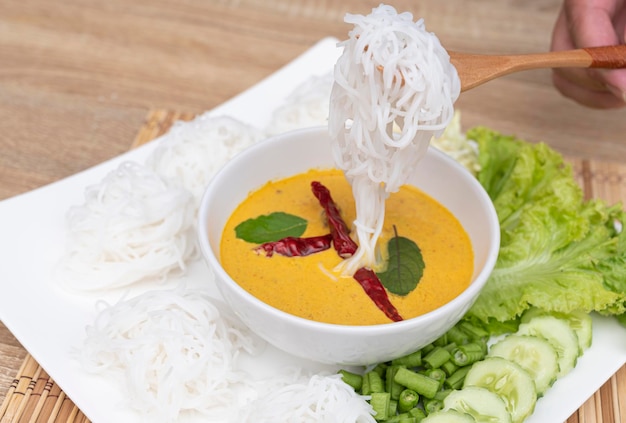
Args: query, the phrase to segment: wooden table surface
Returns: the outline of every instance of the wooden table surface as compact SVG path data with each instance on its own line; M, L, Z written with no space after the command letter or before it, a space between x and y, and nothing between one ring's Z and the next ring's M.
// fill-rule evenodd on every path
M0 5L0 201L76 173L126 151L149 110L158 108L193 114L211 109L285 65L325 36L345 37L349 28L342 20L345 13L368 13L380 0L65 0L57 3L46 0L1 0ZM550 70L516 73L463 94L456 105L462 111L464 127L481 124L534 141L544 141L571 157L626 161L626 110L602 111L588 109L560 96L551 85ZM403 0L392 3L400 10L411 10L450 49L483 53L528 53L548 50L552 26L560 6L560 0ZM0 324L0 402L27 352L4 326ZM2 281L7 290L11 282Z

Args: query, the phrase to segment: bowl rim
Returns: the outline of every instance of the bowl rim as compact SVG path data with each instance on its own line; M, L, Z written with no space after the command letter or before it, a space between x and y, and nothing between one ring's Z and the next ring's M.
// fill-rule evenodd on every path
M219 278L255 306L276 317L287 321L290 325L338 335L373 334L382 333L386 334L401 333L410 327L437 321L468 303L468 297L473 298L469 303L468 309L481 291L495 265L498 256L500 243L500 231L497 214L494 206L487 193L476 178L468 179L469 183L476 186L481 197L486 203L491 232L490 242L486 259L481 269L467 288L454 298L443 305L424 314L400 321L380 324L358 325L349 325L315 321L291 314L268 304L251 294L233 280L221 265L209 242L207 221L205 217L209 210L211 194L216 188L225 174L244 157L256 154L258 150L267 148L303 134L328 130L327 126L317 126L307 128L297 129L274 135L260 141L248 147L237 154L216 172L207 185L199 206L197 216L197 237L201 252L211 271L216 272L215 279ZM434 154L447 165L461 168L471 176L471 174L452 158L430 145L427 154Z

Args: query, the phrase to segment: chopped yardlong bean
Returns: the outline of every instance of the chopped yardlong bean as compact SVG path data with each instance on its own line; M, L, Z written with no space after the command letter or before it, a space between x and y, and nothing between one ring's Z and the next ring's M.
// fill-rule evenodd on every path
M443 364L440 368L445 372L446 376L449 376L455 372L459 367L454 362L450 360Z
M433 398L434 399L427 399L424 403L424 407L426 414L430 414L440 410L443 409L444 405L442 400L437 399Z
M358 392L362 389L363 379L364 378L360 375L343 369L338 371L342 376L342 380L356 391Z
M427 367L432 368L439 368L441 365L450 360L451 356L450 352L443 347L437 346L424 357L423 360Z
M379 363L374 367L373 371L377 372L381 377L381 378L385 377L386 371L386 369L390 366L386 363Z
M457 370L444 381L445 386L451 389L460 389L462 386L466 375L472 367L470 366L461 367Z
M439 381L405 368L399 368L394 376L394 380L398 383L410 389L427 398L433 398L438 390L439 388Z
M425 375L439 382L439 389L441 389L446 378L446 375L444 371L440 368L436 368L434 369L429 369L424 372Z
M392 400L398 400L402 391L405 388L394 380L395 373L397 372L398 368L405 366L402 366L393 365L388 367L387 366L385 378L386 387L386 391L390 393Z
M367 378L368 382L369 389L369 393L378 393L385 392L384 385L382 378L378 372L373 370L366 373L365 376ZM367 395L367 393L364 394Z
M422 365L422 350L418 350L412 353L393 360L392 361L392 365L403 365L408 368L417 367Z
M458 366L466 366L478 361L482 360L485 356L486 352L481 342L472 342L458 347L453 350L451 356L450 360Z
M376 392L371 394L370 405L371 403L372 408L376 413L374 417L379 421L387 419L389 416L389 409L390 397L389 393L383 392Z
M471 340L468 334L456 326L453 326L447 333L448 340L458 345L462 345L469 342Z
M449 352L451 353L453 350L457 348L458 344L455 342L451 342L441 347L443 348Z
M399 396L398 403L398 410L402 413L407 412L413 408L418 404L419 400L419 394L415 391L411 389L405 388L407 389L402 390Z
M420 408L417 407L412 409L407 413L409 414L417 419L418 422L425 418L426 416L424 411Z
M490 334L484 329L467 321L461 321L458 325L459 329L466 332L470 336L472 340L483 339L487 338Z

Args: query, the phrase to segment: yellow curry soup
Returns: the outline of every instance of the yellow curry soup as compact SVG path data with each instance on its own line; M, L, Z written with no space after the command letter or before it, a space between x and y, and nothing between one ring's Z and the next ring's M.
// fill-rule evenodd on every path
M311 181L318 181L328 188L348 226L356 217L351 189L342 172L334 169L313 169L307 172L283 179L269 182L251 194L236 209L225 226L220 247L220 259L224 268L237 283L250 293L267 304L291 314L315 321L348 325L367 325L391 322L369 297L357 281L349 277L342 277L332 270L342 261L333 248L303 257L286 257L275 253L271 258L254 250L257 246L236 237L235 227L246 220L280 211L306 219L307 226L302 238L329 234L320 203L311 192ZM379 241L384 255L386 242L394 236L394 226L398 235L410 239L418 245L425 264L422 277L414 290L405 296L388 293L390 300L404 319L415 317L436 309L459 295L471 282L473 271L473 252L469 238L459 222L448 210L429 196L412 186L404 186L396 193L390 195L386 202L386 214L383 235Z

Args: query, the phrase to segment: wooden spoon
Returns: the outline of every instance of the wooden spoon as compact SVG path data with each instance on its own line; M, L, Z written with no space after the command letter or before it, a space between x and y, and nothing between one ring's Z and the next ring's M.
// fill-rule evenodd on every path
M626 68L626 45L616 45L546 53L514 55L491 55L471 54L449 51L451 61L458 73L461 81L461 92L466 91L498 77L525 70L544 68L574 67L581 68Z

